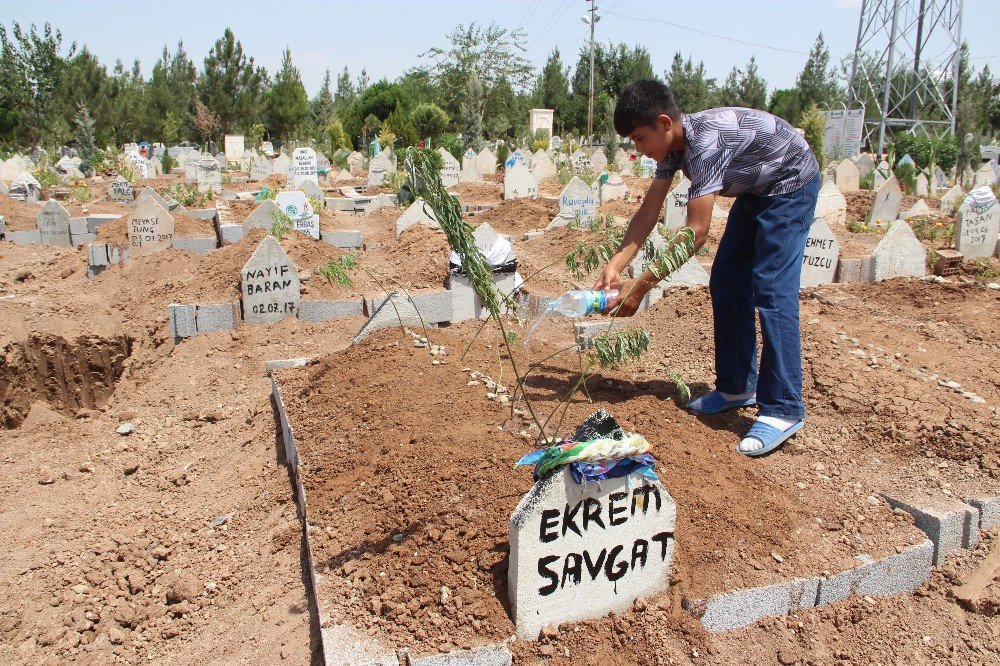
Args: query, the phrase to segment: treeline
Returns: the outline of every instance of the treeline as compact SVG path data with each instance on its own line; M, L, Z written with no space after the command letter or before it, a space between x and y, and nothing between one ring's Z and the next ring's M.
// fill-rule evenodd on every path
M497 26L459 25L447 37L447 44L422 53L422 63L392 81L371 82L363 69L356 77L346 67L336 75L328 71L318 93L310 100L287 48L278 71L272 74L255 62L229 28L225 30L198 68L180 42L173 48L166 47L147 75L139 62L117 62L110 70L85 47L63 43L62 34L50 26L24 28L15 22L9 29L0 25L0 144L8 148L61 145L73 139L83 106L88 110L98 146L144 140L168 143L216 140L224 133L240 133L281 143L313 141L322 149L361 148L373 135L408 146L428 136L448 144L460 134L464 145L480 146L484 140L501 138L531 143L527 131L529 108L555 108L555 133L579 135L586 131L590 73L588 48L582 47L572 68L556 48L538 72L525 57L525 34ZM621 44L598 44L595 50L595 135L613 135L611 118L615 100L629 83L640 78L660 78L671 87L683 111L690 112L718 106L742 106L765 109L798 124L806 110L846 101L846 67L833 64L821 33L816 39L793 88L770 91L753 57L743 67L735 66L722 81L708 75L703 64L676 53L669 68L658 77L646 48ZM959 84L959 135L968 144L1000 132L1000 92L986 66L976 75L964 50Z

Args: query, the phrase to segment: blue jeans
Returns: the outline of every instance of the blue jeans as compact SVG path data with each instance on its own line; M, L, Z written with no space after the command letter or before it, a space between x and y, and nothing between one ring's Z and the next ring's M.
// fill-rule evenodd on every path
M756 393L760 415L797 420L803 419L801 343L799 324L799 293L801 268L805 244L813 218L821 181L818 174L815 179L795 192L770 197L741 195L735 199L711 272L710 289L713 304L717 390L731 394ZM755 308L760 316L763 345L758 372Z

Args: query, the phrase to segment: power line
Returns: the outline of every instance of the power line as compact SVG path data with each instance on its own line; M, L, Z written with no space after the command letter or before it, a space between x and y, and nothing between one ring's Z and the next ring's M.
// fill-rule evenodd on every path
M534 2L529 8L529 9L522 18L515 29L511 32L515 32L523 27L526 27L527 24L533 17L539 6L541 6L541 2Z
M556 20L557 16L561 19L560 12L565 13L569 8L568 4L571 0L563 0L561 4L557 6L553 13L539 31L537 35L529 46L527 50L531 50L540 44L543 37L557 24Z
M706 36L724 40L745 45L788 53L803 55L808 55L808 53L800 51L772 46L738 39L705 31L687 26L682 25L661 19L647 17L631 16L615 12L607 12L624 19L638 21L652 22L664 24L680 29L689 31Z

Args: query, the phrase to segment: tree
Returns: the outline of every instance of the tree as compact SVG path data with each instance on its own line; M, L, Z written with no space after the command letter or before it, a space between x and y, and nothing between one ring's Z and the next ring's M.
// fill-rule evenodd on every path
M201 101L219 117L221 129L225 133L238 126L247 127L256 120L256 112L264 87L266 74L262 69L254 67L254 59L245 55L241 44L230 29L226 27L223 37L216 41L204 60L203 72L198 82L198 90Z
M740 70L734 66L719 92L721 106L734 106L761 109L766 108L767 98L767 88L766 81L758 75L755 57L751 57L744 70Z
M797 120L796 112L801 106L799 99L799 91L794 88L789 89L776 89L772 93L768 107L769 112L782 118L790 123L795 124Z
M75 55L76 43L72 43L65 58L60 53L62 46L62 31L52 29L49 23L44 23L41 35L33 23L26 32L14 21L9 36L5 26L0 25L0 67L3 91L0 98L0 111L5 117L17 119L18 129L15 133L21 141L33 146L37 144L51 125L56 111L55 96L68 59Z
M487 106L500 89L501 82L516 90L524 90L532 82L533 68L529 60L523 55L525 51L525 33L517 29L502 28L494 23L485 28L474 22L467 26L460 24L447 36L451 46L445 49L434 47L420 56L432 60L431 72L441 92L441 105L451 116L457 116L468 89L469 78L474 74L479 77L484 89L484 96Z
M357 93L350 77L349 69L345 66L342 72L337 78L337 84L336 91L334 95L334 104L335 110L340 110L345 109L355 102L357 97Z
M397 81L401 88L414 103L436 102L440 95L437 87L429 70L423 67L414 67L407 70Z
M824 141L825 119L821 113L819 107L813 102L803 113L798 124L804 131L805 138L811 149L820 167L821 173L825 167L826 158L824 148Z
M483 124L484 102L482 85L477 75L473 75L469 80L469 86L466 98L460 108L460 115L463 135L466 145L471 146L477 151L481 149L484 135Z
M333 115L326 126L326 132L330 148L332 152L349 147L347 137L340 119Z
M562 116L565 112L569 96L569 68L563 66L558 48L555 48L549 56L537 80L533 98L534 104L539 108L554 109L554 122L562 121Z
M134 60L131 68L127 69L122 61L118 60L108 80L108 89L106 93L111 100L113 111L112 135L116 142L137 141L142 138L143 124L142 109L144 104L145 82L138 60Z
M194 126L206 145L211 141L213 134L221 125L221 121L218 115L216 114L198 99L194 101L195 111L193 122Z
M273 83L265 97L265 113L268 129L285 143L289 142L309 116L310 110L308 99L298 68L293 65L290 48L285 47L281 67L275 76Z
M391 133L395 138L399 140L402 146L411 146L416 144L418 140L418 134L411 119L416 110L409 115L405 113L401 103L397 103L396 108L387 117L383 125L383 132L387 131ZM445 126L447 126L447 117L445 117Z
M690 55L686 61L682 58L681 53L677 51L674 55L670 70L664 73L664 77L681 111L687 113L700 111L712 107L716 94L716 82L714 78L706 78L703 60L695 66Z
M410 116L414 128L419 138L436 137L447 130L450 120L446 112L434 103L422 103L415 107Z
M317 94L310 103L310 110L312 123L318 132L323 132L329 123L335 112L335 105L334 98L331 87L331 74L329 68L327 68L321 87Z
M178 124L178 138L182 133L186 136L196 91L197 70L184 49L183 42L179 41L173 54L164 46L161 58L154 64L146 91L145 97L146 117L143 128L148 135L163 139L164 134L163 122L170 114Z
M606 48L601 49L601 58L595 62L595 66L599 68L603 91L612 99L617 99L623 90L634 81L642 79L655 79L648 50L643 47L635 46L630 49L624 43L614 44L609 42ZM595 129L597 124L595 120Z
M94 123L86 106L80 103L75 138L77 151L81 159L80 169L88 178L94 174L94 163L97 150L95 143L95 130Z
M81 103L87 105L88 113L94 124L95 140L101 145L116 142L112 132L114 123L113 100L102 93L107 90L108 76L107 70L87 48L83 47L68 63L62 76L56 97L61 110L59 114L59 133L64 135L77 126Z
M805 109L814 104L821 106L825 105L835 100L838 94L838 88L834 71L829 64L829 52L825 45L822 32L820 32L811 50L802 72L798 75L796 84L798 108Z

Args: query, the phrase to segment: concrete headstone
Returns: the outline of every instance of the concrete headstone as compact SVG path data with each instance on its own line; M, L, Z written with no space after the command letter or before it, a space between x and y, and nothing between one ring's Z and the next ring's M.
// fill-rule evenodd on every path
M859 173L859 178L864 178L874 172L875 165L872 159L866 154L862 154L857 158L856 163Z
M932 183L931 187L940 190L944 190L949 186L947 185L948 181L947 175L939 166L935 165L931 179Z
M844 160L837 166L836 173L836 184L838 188L842 193L857 192L860 188L859 184L860 180L858 166L849 160Z
M484 175L494 174L497 170L497 160L496 156L488 147L484 147L479 153L477 157L477 167L480 173Z
M929 181L927 175L922 172L916 176L915 191L916 196L925 197L929 195Z
M891 170L888 164L885 160L882 160L873 171L873 183L872 187L873 191L878 191L882 186L890 178Z
M242 161L245 147L245 137L242 135L224 135L224 153L228 162L238 164Z
M440 172L440 177L445 188L455 187L460 182L461 168L459 162L448 150L442 147L437 150L443 160L443 166Z
M167 249L171 247L175 231L175 221L172 215L154 199L150 198L130 213L127 222L127 233L129 242L130 254L131 258L152 254Z
M290 218L293 229L309 235L318 240L320 237L319 216L314 210L305 192L298 190L294 191L280 190L275 197L275 203L282 212Z
M295 318L300 300L300 282L297 269L280 245L276 238L267 234L241 271L241 289L244 321L253 324L267 324L286 318Z
M971 193L960 207L956 215L955 241L957 250L964 254L966 258L989 257L995 254L1000 230L1000 205L988 186L982 186Z
M640 161L642 178L651 178L655 175L657 161L647 156L641 156Z
M603 204L609 201L623 199L627 197L628 193L628 188L619 174L615 173L607 174L607 178L602 184L599 180L599 195L600 203Z
M267 179L273 172L273 165L271 160L264 156L260 156L253 159L250 164L249 179L252 181L262 181Z
M988 162L981 165L979 169L975 173L973 180L974 187L991 186L996 182L996 175L991 164Z
M898 218L903 195L895 175L888 178L876 192L870 217L871 222L884 223L893 221Z
M36 224L40 234L40 243L59 246L71 246L70 227L70 214L56 199L49 199L42 208L36 219Z
M460 182L483 182L482 174L478 171L477 153L470 147L463 156L461 164L460 178Z
M560 215L578 219L583 224L588 225L593 221L597 208L597 199L592 188L578 177L574 176L561 193L558 202L558 210Z
M112 182L109 187L108 194L109 198L117 203L130 204L134 201L135 197L134 186L126 179L122 176L118 176Z
M347 156L348 169L352 172L357 171L362 169L364 165L365 159L363 154L357 151L353 151Z
M149 161L137 152L132 152L126 155L126 159L135 171L136 178L144 179L149 177Z
M840 251L840 245L826 221L822 218L817 217L811 225L804 252L801 271L800 288L810 287L825 284L833 283L838 264Z
M940 200L940 207L943 212L949 213L957 208L965 198L965 192L959 185L955 185L944 194Z
M222 171L218 160L209 157L198 160L197 165L196 178L198 191L203 193L211 191L218 193L222 191Z
M557 171L556 167L549 156L544 151L538 150L533 156L533 162L532 171L538 181L554 177Z
M920 216L932 215L934 212L923 199L919 199L913 206L902 215L902 219L909 220L912 218Z
M570 163L574 172L592 171L592 163L590 157L585 152L579 149L570 155Z
M157 192L147 185L142 190L129 207L134 210L150 199L155 200L164 210L170 210L170 204L160 195Z
M275 221L275 213L281 213L282 211L272 199L265 199L257 205L251 214L246 217L242 224L245 235L250 229L257 228L270 229Z
M626 611L638 596L651 597L668 588L672 571L677 506L663 485L636 475L578 486L566 467L538 481L519 503L510 518L509 533L508 596L518 635L523 639L536 640L542 628Z
M303 183L308 182L318 185L317 164L317 154L312 148L304 147L302 148L297 148L293 153L290 164L288 168L289 178L288 186L292 189L298 189Z
M687 225L687 209L688 195L691 183L686 177L683 177L679 184L669 191L665 200L663 222L667 229L672 230L679 229Z
M506 169L504 180L504 199L526 198L537 199L537 181L525 165L515 164L513 167Z
M906 222L898 220L892 223L889 230L876 246L872 253L872 265L874 281L886 280L897 277L921 277L925 275L926 269L926 252Z
M846 222L847 202L843 194L834 182L830 181L823 185L820 189L815 210L814 217L825 220L830 225L842 225Z
M438 222L430 208L422 198L417 198L403 213L396 221L396 233L397 237L401 236L404 231L418 224L422 224L431 228L439 228Z
M597 149L590 157L590 161L592 170L598 173L607 169L608 165L608 161L604 149Z
M368 172L368 185L373 186L377 186L383 184L390 173L396 170L390 158L383 152L371 159L369 163Z
M282 153L272 160L272 173L274 173L287 176L288 171L291 161L288 155Z

